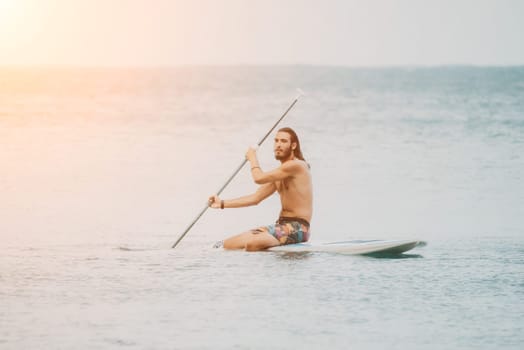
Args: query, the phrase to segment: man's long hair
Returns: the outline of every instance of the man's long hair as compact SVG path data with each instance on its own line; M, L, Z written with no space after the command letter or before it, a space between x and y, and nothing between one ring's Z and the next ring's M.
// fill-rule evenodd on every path
M284 132L288 133L291 137L291 143L296 143L297 146L293 152L294 156L295 157L301 160L305 161L305 160L302 153L299 140L297 135L295 131L292 129L288 127L284 127L280 129L279 128L278 132Z

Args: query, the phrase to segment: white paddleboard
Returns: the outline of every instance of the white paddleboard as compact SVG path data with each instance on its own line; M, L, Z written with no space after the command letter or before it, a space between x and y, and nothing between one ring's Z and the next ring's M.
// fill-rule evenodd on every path
M400 254L410 250L417 246L422 246L426 244L425 242L416 240L352 240L350 241L326 242L325 243L317 242L311 242L285 245L269 248L268 251L289 252L328 252L354 255L377 254Z

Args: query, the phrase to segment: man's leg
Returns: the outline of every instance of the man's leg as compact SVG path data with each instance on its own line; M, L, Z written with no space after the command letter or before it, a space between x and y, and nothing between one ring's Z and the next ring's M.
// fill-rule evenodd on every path
M224 249L244 249L246 244L250 238L253 234L249 231L250 232L245 232L228 238L224 240L223 245Z
M253 235L251 239L247 242L245 247L246 251L257 251L280 245L280 242L276 238L266 231L251 235Z
M262 231L255 233L248 231L231 237L225 240L223 245L224 249L245 249L248 251L252 251L263 250L273 246L277 246L281 243L278 240L266 231Z

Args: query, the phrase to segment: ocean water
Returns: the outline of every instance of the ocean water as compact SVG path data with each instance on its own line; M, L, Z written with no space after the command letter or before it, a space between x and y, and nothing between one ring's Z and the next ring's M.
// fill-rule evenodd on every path
M321 348L344 349L522 349L524 339L524 67L353 68L298 66L187 67L158 69L0 68L0 349L264 349ZM280 207L276 195L255 207L232 210L208 210L175 250L169 248L201 210L209 195L217 191L242 161L247 147L260 139L293 101L297 86L306 92L281 125L296 128L312 171L314 188L313 240L380 239L415 238L429 243L397 258L376 258L317 253L301 254L231 252L212 248L214 241L275 220ZM223 193L224 199L246 194L257 189L244 168ZM275 167L270 140L258 151L263 169Z

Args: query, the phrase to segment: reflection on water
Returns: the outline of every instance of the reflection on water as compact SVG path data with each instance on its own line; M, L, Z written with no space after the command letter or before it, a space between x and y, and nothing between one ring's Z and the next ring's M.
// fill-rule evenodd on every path
M404 253L400 254L384 253L373 253L369 254L365 254L365 256L374 258L385 259L406 259L419 258L423 258L423 255L417 254L410 254Z
M311 258L311 256L315 253L309 252L271 252L269 253L274 254L279 258L285 260L302 260Z

